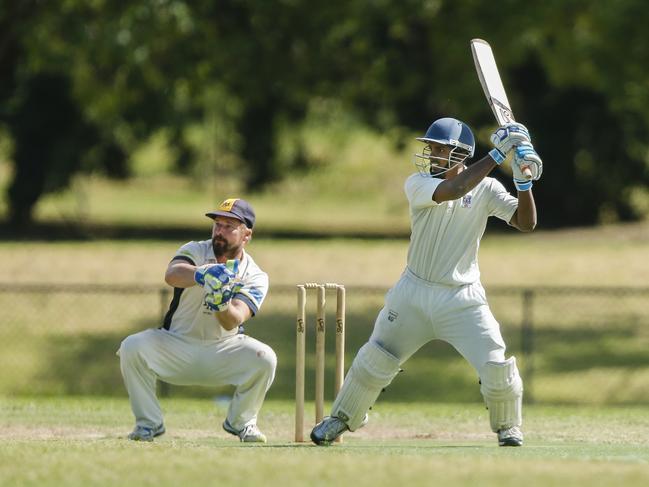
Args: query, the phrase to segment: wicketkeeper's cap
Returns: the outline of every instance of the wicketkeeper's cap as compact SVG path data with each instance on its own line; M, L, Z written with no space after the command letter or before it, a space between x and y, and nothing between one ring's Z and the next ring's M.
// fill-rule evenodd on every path
M223 201L215 211L206 213L206 216L213 219L217 216L224 216L238 219L242 222L249 228L253 228L255 221L255 213L250 203L242 199L236 198L230 198Z

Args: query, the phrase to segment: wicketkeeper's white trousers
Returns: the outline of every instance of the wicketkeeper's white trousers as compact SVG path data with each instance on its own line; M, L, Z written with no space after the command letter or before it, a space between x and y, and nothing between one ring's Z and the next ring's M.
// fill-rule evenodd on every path
M233 384L236 388L227 415L228 423L238 430L256 422L258 413L262 406L266 393L273 381L277 362L275 353L268 345L243 334L235 335L222 341L203 341L175 334L163 329L149 329L126 338L121 344L119 352L121 370L137 425L152 427L162 424L163 416L156 394L156 380L160 379L173 385L194 385L215 387Z

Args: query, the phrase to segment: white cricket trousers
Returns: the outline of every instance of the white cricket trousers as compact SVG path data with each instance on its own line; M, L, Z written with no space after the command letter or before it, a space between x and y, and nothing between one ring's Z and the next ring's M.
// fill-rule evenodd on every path
M119 352L121 370L137 426L155 427L163 423L163 416L156 394L156 380L160 379L173 385L195 385L213 387L232 385L236 387L227 415L227 420L235 429L240 430L251 424L255 424L267 391L273 382L277 360L275 353L269 346L249 336L239 334L220 341L204 341L175 334L163 329L149 329L127 337L121 344Z
M505 358L505 344L501 335L500 326L490 311L482 285L478 282L472 284L454 287L435 284L422 280L407 270L386 295L384 307L378 315L370 341L375 342L403 363L421 347L433 339L442 340L452 345L476 370L480 374L484 365L489 361L503 362Z

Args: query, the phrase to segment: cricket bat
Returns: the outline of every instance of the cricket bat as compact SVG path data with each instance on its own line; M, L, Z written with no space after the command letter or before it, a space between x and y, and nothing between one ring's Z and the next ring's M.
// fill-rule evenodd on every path
M484 91L487 100L499 125L501 125L515 121L514 116L501 79L492 49L488 42L481 39L471 39L471 49L479 80ZM528 179L532 179L532 174L528 167L522 167L522 173Z

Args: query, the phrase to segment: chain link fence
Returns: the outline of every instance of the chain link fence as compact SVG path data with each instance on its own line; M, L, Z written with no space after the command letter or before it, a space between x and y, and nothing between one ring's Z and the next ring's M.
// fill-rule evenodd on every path
M525 385L527 402L562 404L649 404L649 288L597 288L553 287L529 288L487 287L488 299L508 345L508 354L517 357ZM125 395L116 352L123 338L142 329L160 326L172 296L171 288L158 286L22 285L0 284L0 395L69 394ZM460 402L481 400L475 372L448 344L434 341L421 348L404 366L404 371L382 395L381 400L392 401L418 400ZM296 293L295 286L273 286L258 316L246 323L245 332L269 344L278 354L278 371L268 398L292 400L294 396ZM382 306L385 288L347 286L346 369L371 332L375 317ZM315 291L308 298L307 340L307 400L313 400L314 362ZM327 389L333 390L335 294L327 294ZM231 392L229 388L215 389L161 385L161 394L207 397Z

